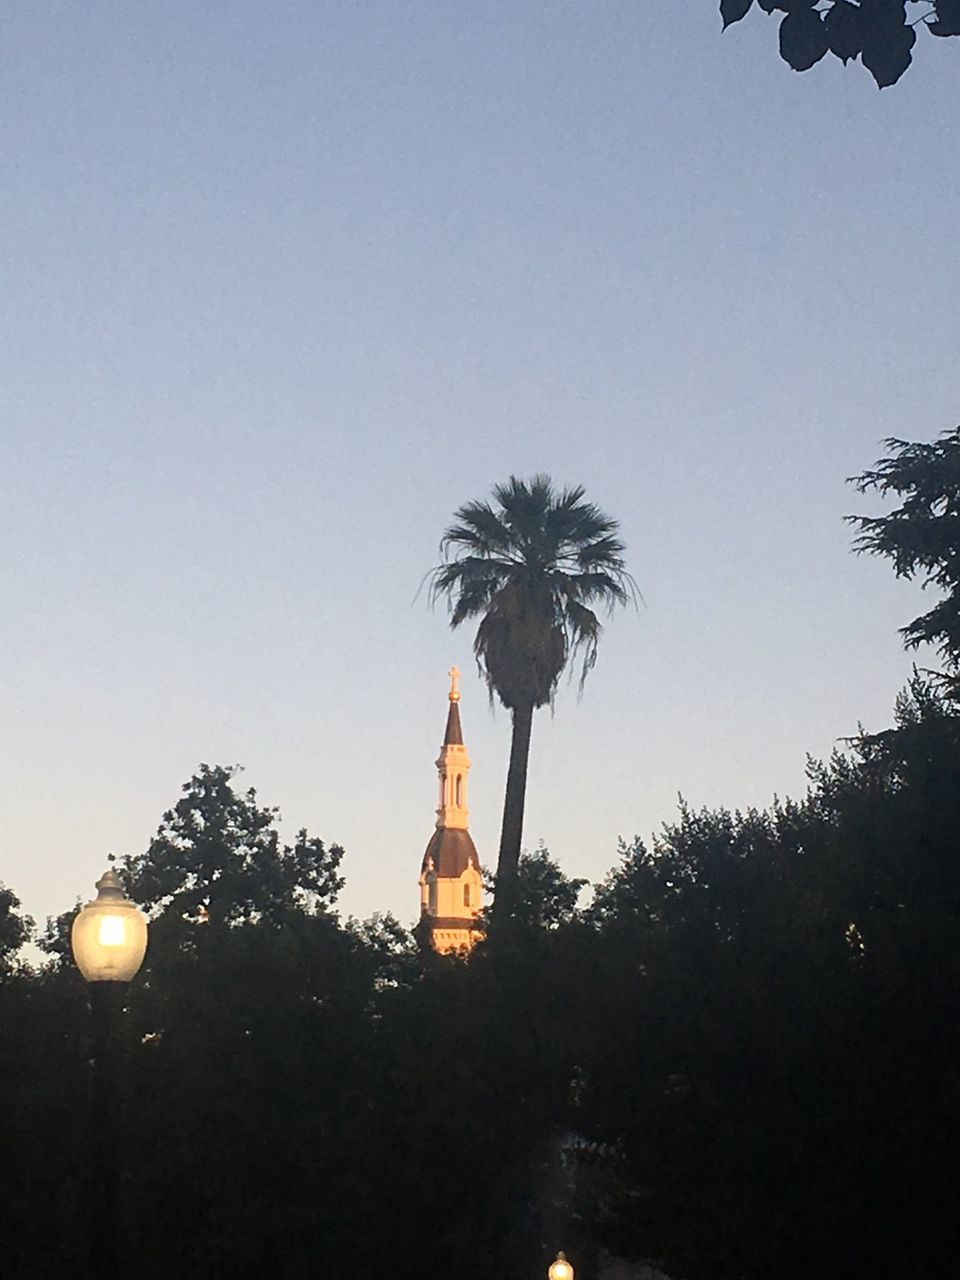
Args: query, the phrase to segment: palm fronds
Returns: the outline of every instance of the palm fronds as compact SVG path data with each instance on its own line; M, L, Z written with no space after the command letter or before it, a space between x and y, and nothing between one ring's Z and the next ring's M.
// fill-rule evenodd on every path
M431 600L445 599L454 628L472 618L481 618L474 645L477 663L491 691L510 709L524 703L538 707L551 700L561 673L575 654L582 653L580 685L595 662L601 626L594 608L614 609L638 598L636 586L626 567L618 523L586 499L582 485L556 490L550 478L540 473L527 482L514 476L493 488L493 502L471 501L459 507L440 541L442 561L431 573Z

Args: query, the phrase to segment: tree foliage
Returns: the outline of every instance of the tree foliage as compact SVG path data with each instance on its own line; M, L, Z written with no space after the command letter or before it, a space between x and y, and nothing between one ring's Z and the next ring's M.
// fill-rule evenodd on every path
M532 852L523 852L519 858L514 920L517 930L522 934L537 929L555 929L579 919L578 905L581 892L588 882L585 878L568 878L545 846L541 844ZM495 878L490 878L486 888L495 894L496 886Z
M898 577L918 578L924 587L934 587L944 593L942 601L901 629L906 645L914 648L924 643L936 645L955 677L960 663L960 428L955 428L930 443L917 443L891 438L884 442L891 455L852 480L860 493L876 492L883 496L892 494L903 500L896 509L881 517L848 516L859 532L854 547L859 552L883 556L891 561Z
M33 921L20 910L21 904L16 895L0 882L0 974L9 970L15 962L18 952L31 937L33 932Z
M923 1275L948 1269L957 1239L951 1204L960 1188L951 1149L960 1135L960 1077L956 1069L960 1004L960 864L955 851L960 819L960 719L935 689L917 677L898 707L898 724L885 734L855 739L850 752L812 766L809 796L764 812L683 811L650 849L634 841L596 898L592 999L584 1011L585 1087L580 1124L592 1143L614 1151L600 1173L582 1179L582 1214L602 1223L607 1246L628 1256L655 1257L675 1277L804 1277L817 1270L861 1278L900 1275L904 1257Z
M778 0L757 0L758 7L767 13L780 15L779 46L781 56L795 71L807 71L829 53L845 64L858 58L881 89L896 83L912 62L917 27L925 28L931 35L939 37L960 36L960 0ZM720 11L724 28L742 20L752 8L753 0L720 0Z
M156 835L143 855L126 858L120 865L129 894L163 921L163 926L179 930L198 921L215 927L262 919L278 925L298 914L332 906L344 882L337 872L344 850L300 831L292 845L281 844L277 824L278 810L258 805L254 788L239 793L232 785L237 769L203 764L186 784L176 805L165 813Z
M204 766L187 784L147 850L119 862L129 889L152 914L146 963L127 994L125 1098L117 1098L127 1136L123 1168L124 1250L145 1280L176 1274L186 1280L218 1275L296 1280L321 1273L459 1274L467 1278L530 1270L548 1244L539 1237L539 1187L567 1089L570 1061L553 1051L551 928L563 912L565 882L557 870L538 960L526 952L472 964L419 954L409 933L391 916L341 923L334 910L341 850L301 835L289 849L277 836L276 812L233 787L231 769ZM85 1269L91 1034L85 988L72 964L55 950L56 964L0 976L0 1147L0 1227L10 1274L42 1278ZM66 912L50 929L57 947L72 913ZM451 1189L451 1164L467 1169L463 1184ZM434 1221L428 1262L422 1258L427 1220Z
M422 954L392 917L342 923L276 843L287 889L247 851L275 827L248 793L231 801L215 768L187 783L185 816L163 819L164 838L125 864L150 889L157 926L128 1002L124 1234L145 1280L223 1275L298 1280L321 1273L484 1276L541 1274L559 1246L588 1274L598 1274L601 1254L660 1261L673 1280L800 1280L815 1271L873 1280L900 1275L905 1257L918 1275L948 1273L955 1252L960 1061L960 723L952 700L918 675L898 703L895 725L810 768L809 794L761 812L686 807L652 842L631 841L585 911L578 910L579 882L566 879L545 848L521 859L517 913L500 946L479 946L469 960ZM0 1226L10 1273L44 1278L82 1267L91 1044L83 984L70 964L0 974ZM197 853L197 831L222 835Z

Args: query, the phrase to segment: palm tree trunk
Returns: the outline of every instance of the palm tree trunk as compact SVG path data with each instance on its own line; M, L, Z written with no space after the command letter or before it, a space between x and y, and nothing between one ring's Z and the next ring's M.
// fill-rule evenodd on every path
M517 872L522 836L529 749L534 708L531 703L513 708L512 716L512 735L496 879L496 889L493 911L494 925L507 919L513 912L517 894Z

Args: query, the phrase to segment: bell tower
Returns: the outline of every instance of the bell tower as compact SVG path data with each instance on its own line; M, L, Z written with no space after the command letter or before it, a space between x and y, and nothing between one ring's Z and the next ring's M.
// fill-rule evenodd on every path
M459 670L454 666L449 673L451 681L447 719L443 742L436 764L439 777L439 800L435 829L424 854L419 880L422 921L427 924L434 948L441 952L470 948L480 935L475 920L482 906L482 880L478 855L468 828L467 784L471 764L463 739L460 715Z

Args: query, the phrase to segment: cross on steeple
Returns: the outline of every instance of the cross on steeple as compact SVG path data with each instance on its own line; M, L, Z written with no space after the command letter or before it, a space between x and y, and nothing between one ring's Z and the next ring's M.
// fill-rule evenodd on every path
M460 670L454 665L448 673L451 680L451 688L448 696L451 702L456 702L460 700L459 682L461 675Z

